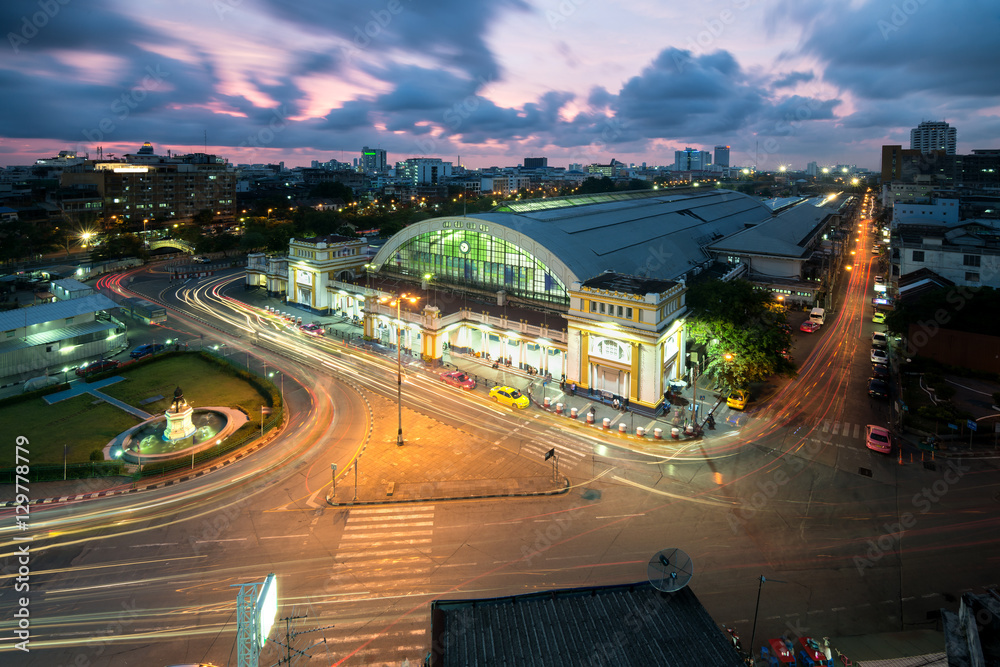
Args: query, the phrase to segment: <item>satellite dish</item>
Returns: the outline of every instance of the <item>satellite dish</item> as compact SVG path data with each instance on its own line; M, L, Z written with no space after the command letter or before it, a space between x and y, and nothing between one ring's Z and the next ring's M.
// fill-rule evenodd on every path
M650 559L647 570L647 575L650 582L655 588L663 592L675 592L685 587L690 581L693 574L693 563L690 557L683 551L679 549L663 549Z

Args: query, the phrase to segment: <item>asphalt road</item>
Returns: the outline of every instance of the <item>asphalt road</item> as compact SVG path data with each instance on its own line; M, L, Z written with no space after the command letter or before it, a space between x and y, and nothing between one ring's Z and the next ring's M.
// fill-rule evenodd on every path
M567 495L504 501L443 502L342 509L321 502L331 460L350 466L370 418L356 389L394 397L394 365L362 354L332 354L331 343L291 337L224 298L214 280L187 291L168 285L162 296L206 320L200 325L172 317L170 325L185 336L216 331L209 324L244 335L227 343L237 356L249 352L302 382L284 390L296 413L283 437L262 452L200 480L136 495L34 510L31 573L32 652L12 651L11 618L0 618L0 651L5 665L116 664L153 666L193 660L235 663L235 584L261 580L269 571L278 574L282 616L305 616L293 623L300 634L291 644L314 657L298 664L386 664L420 660L429 648L429 601L441 597L487 597L551 588L642 581L650 556L663 547L682 547L695 561L692 588L720 624L735 625L748 644L760 578L763 574L756 638L788 633L836 636L934 626L939 607L954 607L960 593L996 584L996 461L939 459L931 468L865 449L862 426L888 420L887 407L867 398L870 281L855 271L836 314L809 343L815 347L796 378L770 401L680 455L654 458L629 454L547 415L500 410L475 396L444 394L433 380L414 374L407 386L405 407L524 458L526 468L537 466L536 454L523 452L523 442L557 442L568 452L559 468L574 484ZM11 608L11 545L7 542L1 606ZM260 664L273 664L285 650L270 642ZM0 514L0 536L12 537L14 516ZM266 346L250 346L248 329L253 329Z

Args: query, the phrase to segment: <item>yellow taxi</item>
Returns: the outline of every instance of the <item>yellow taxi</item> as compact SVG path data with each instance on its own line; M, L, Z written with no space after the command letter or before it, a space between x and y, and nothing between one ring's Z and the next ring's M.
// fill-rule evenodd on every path
M727 398L727 407L738 410L744 410L749 400L749 394L747 391L738 389L732 391Z
M489 397L501 404L517 408L524 408L528 407L530 402L527 396L521 393L518 389L507 386L496 386L491 389L489 393Z
M884 323L886 316L884 312L878 311L873 314L872 321L874 323Z

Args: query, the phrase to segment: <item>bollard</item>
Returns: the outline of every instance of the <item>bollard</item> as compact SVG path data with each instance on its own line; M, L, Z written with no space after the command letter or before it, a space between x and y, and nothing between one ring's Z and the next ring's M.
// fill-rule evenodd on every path
M636 436L640 437L644 437L645 433L645 431L644 427L638 426L640 427L636 427Z
M586 416L586 421L589 425L594 423L594 413L592 412L588 412Z
M672 427L671 430L671 437L676 440L679 439L680 429L681 428L676 427Z
M610 422L611 422L610 418L603 418L602 423L603 428L608 429L610 428Z
M622 422L623 423L619 423L619 432L623 434L627 433L627 426L626 424Z
M576 419L578 418L578 408L574 407L571 407L571 412L570 414L571 418Z
M654 439L658 440L662 439L662 429L660 428L654 428Z
M559 414L563 414L563 405L560 401L560 403L556 403L556 413Z
M545 398L544 396L544 406L546 409L550 409L551 405L551 401L550 397L546 396Z

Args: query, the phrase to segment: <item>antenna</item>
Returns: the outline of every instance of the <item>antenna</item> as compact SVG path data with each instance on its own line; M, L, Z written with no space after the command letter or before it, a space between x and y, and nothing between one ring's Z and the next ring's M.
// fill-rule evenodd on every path
M207 155L207 130L208 129L204 130L204 137L205 151Z
M658 552L650 559L647 569L647 577L654 588L663 592L676 592L687 586L693 575L693 563L690 557L681 549L669 548Z

